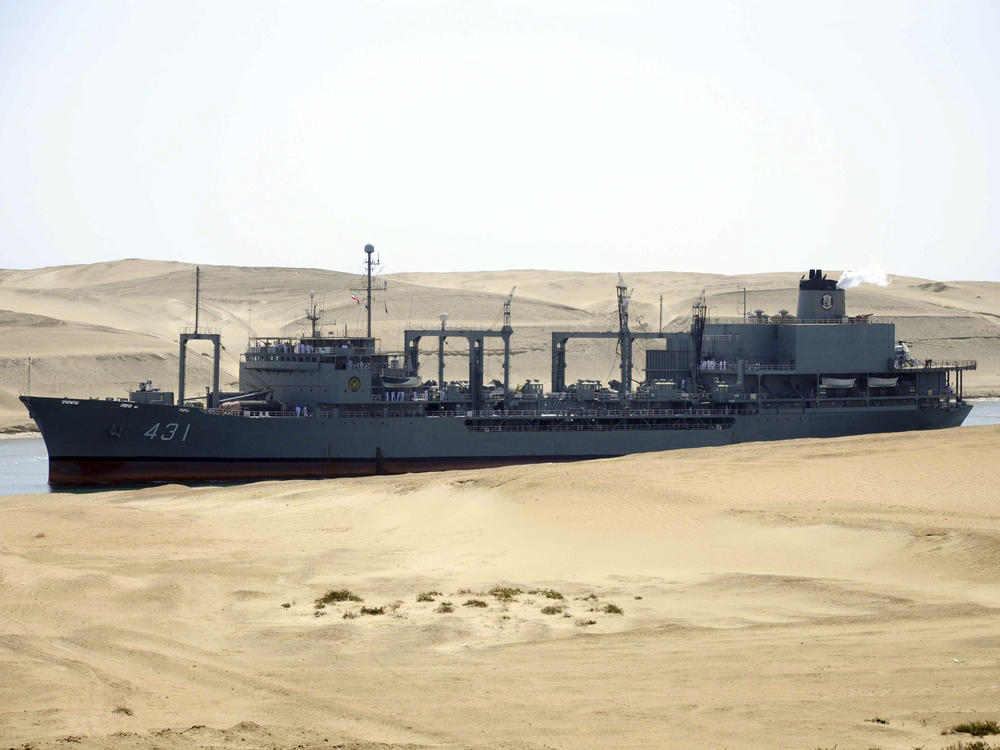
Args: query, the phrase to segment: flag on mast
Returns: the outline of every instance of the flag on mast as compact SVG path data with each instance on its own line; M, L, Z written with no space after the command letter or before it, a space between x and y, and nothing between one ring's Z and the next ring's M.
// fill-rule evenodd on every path
M355 301L359 306L360 304L360 300L357 296L352 294L351 297L351 299Z

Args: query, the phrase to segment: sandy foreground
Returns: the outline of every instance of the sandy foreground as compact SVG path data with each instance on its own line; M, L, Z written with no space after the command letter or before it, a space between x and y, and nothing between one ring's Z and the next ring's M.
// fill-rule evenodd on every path
M250 748L403 747L944 748L962 737L941 735L942 729L968 719L1000 719L1000 426L945 431L740 445L580 463L346 480L266 482L229 487L165 487L77 494L0 497L0 746L44 748ZM348 589L365 600L314 607L314 601L330 589ZM506 603L488 592L496 585L523 589ZM361 607L386 607L382 615L360 615Z
M0 432L20 431L33 425L16 396L29 391L27 359L32 360L30 392L36 395L121 398L147 378L167 390L177 389L178 330L194 323L194 265L133 259L102 263L26 270L0 270ZM503 300L513 288L511 383L523 383L526 378L551 379L551 330L611 330L617 326L615 274L533 270L468 273L388 273L377 278L372 324L383 352L402 352L404 328L438 328L440 312L449 313L449 327L501 327ZM250 332L263 336L296 336L310 329L305 314L311 290L322 315L320 330L359 335L365 331L365 309L350 298L363 286L358 274L314 269L202 266L200 326L220 330L224 339L222 389L237 389L238 361ZM978 359L979 367L964 376L966 396L1000 395L1000 282L942 281L892 276L888 287L864 285L847 291L847 314L889 317L895 322L897 338L908 340L917 359ZM664 330L687 330L693 300L704 290L712 316L741 316L742 288L747 288L747 310L777 314L783 309L795 312L800 271L733 276L671 272L625 273L632 296L630 325L635 330L657 330L662 316ZM567 352L567 382L585 378L606 381L620 376L614 341L573 340ZM188 396L203 393L211 375L208 344L193 344L188 359ZM450 339L446 346L446 379L468 379L467 344ZM495 339L486 345L485 380L502 379L502 349ZM423 340L423 377L436 378L436 340ZM633 352L640 379L643 375L645 342L637 342ZM382 257L391 272L392 253Z

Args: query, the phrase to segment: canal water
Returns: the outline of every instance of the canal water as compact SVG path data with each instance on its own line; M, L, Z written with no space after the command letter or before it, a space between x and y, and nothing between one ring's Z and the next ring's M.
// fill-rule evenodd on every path
M46 493L51 491L47 481L47 454L42 439L38 437L0 437L0 495L31 493ZM1000 400L982 400L973 402L974 406L962 427L977 425L1000 424Z

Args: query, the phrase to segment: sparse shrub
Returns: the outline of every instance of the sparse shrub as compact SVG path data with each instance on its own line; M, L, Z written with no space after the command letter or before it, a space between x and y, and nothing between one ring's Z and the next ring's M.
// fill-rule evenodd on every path
M115 707L112 713L118 714L122 714L128 716L132 716L134 711L127 706L123 704Z
M315 604L314 605L314 609L316 610L320 610L324 609L326 605L324 602L317 600Z
M501 601L513 601L516 596L522 594L523 592L520 588L495 586L487 593Z
M360 608L360 615L369 615L373 616L385 614L385 606L373 607L368 607L364 606Z
M355 611L351 610L343 612L342 619L355 619L359 616Z
M290 602L286 602L281 604L281 607L287 609L291 607L292 606Z
M884 725L889 725L889 720L882 718L877 715L871 719L865 720L872 723Z
M314 612L314 616L317 617L324 616L328 613L322 610L317 610L315 611Z
M624 614L623 609L612 603L608 603L603 607L601 611L608 614L615 614L620 615Z
M1000 726L995 720L978 720L976 721L966 722L952 726L948 733L963 733L978 737L1000 734Z
M564 596L559 592L552 589L536 589L528 592L529 594L534 595L541 596L548 599L559 600L563 600Z
M418 602L432 602L436 600L434 597L441 596L441 592L433 591L429 591L427 592L423 592L417 595L416 600Z
M637 595L633 597L635 598L633 599L637 600L641 600L643 597L641 595Z
M441 602L437 608L436 607L434 611L438 613L451 613L454 611L453 606L451 602Z
M562 613L565 607L558 605L549 605L541 608L541 613L547 615L554 615Z
M484 608L488 606L488 605L485 601L477 599L469 599L462 605L469 607L477 607Z
M471 589L463 588L455 592L459 595L474 595L481 596L485 594L481 591L475 591Z
M574 623L579 627L584 627L596 624L596 621L592 619L579 619Z
M950 744L942 750L1000 750L1000 745L992 745L982 740L976 740L969 743L964 743L960 741Z
M578 600L583 601L597 601L598 599L597 595L593 593L590 593L586 595L578 598Z
M326 604L345 601L362 602L363 600L361 597L346 589L339 590L330 590L320 598L316 599L317 604L321 603Z

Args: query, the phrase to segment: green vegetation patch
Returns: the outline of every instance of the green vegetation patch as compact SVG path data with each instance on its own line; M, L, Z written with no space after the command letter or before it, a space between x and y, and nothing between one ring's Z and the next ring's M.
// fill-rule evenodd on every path
M507 587L495 586L487 593L501 601L509 602L514 600L516 596L524 593L520 588L512 587Z
M316 604L327 604L346 601L359 602L364 601L361 597L347 589L341 589L339 590L330 590L320 598L316 599Z
M552 589L535 589L528 592L531 595L535 595L554 600L563 600L564 596L559 592Z
M995 720L976 720L978 721L965 722L954 726L949 729L947 733L963 733L978 737L1000 734L1000 726Z

